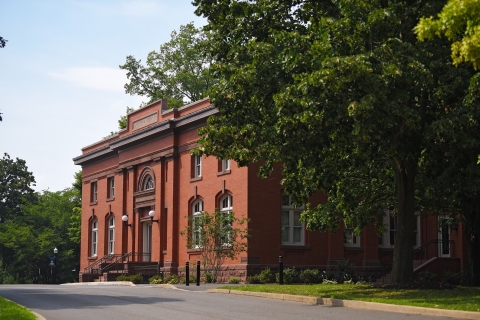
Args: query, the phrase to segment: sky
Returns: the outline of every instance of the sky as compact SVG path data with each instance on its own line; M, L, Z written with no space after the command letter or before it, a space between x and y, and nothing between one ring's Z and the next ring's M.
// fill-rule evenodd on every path
M72 158L81 155L81 148L100 140L118 129L118 120L125 112L127 106L136 108L148 98L125 94L124 85L127 81L126 72L118 67L124 63L128 54L144 61L150 51L158 50L160 45L169 41L171 32L192 21L199 27L206 24L206 20L193 14L195 9L190 0L120 0L116 1L100 0L0 0L0 36L8 40L5 48L0 48L0 111L4 120L0 124L0 157L7 153L13 158L23 159L36 180L35 191L59 191L72 186L74 173L82 168L73 164Z

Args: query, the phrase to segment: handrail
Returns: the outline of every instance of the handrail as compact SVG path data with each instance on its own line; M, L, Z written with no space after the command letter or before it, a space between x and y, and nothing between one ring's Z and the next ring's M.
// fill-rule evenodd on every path
M146 256L150 257L151 255L150 253L136 252L130 252L123 255L119 258L113 262L101 268L101 273L102 273L109 270L113 267L115 266L115 269L118 270L117 268L118 264L126 260L129 261L132 256L141 256L145 257Z
M105 255L94 263L89 265L85 268L83 273L86 274L91 274L93 269L96 267L98 267L103 263L114 258L119 255L117 254L108 254L106 255Z

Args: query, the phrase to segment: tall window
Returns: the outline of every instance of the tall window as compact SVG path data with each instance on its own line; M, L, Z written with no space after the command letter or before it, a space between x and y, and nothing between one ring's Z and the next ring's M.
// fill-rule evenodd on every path
M221 199L220 204L220 210L224 217L226 218L231 217L233 206L233 198L231 195L227 195ZM232 226L231 220L229 219L225 219L223 224L221 227L225 230L226 230L225 236L221 241L225 244L227 244L231 242L230 236L231 236L229 230L231 230Z
M283 194L281 200L282 207L281 216L281 232L282 244L287 245L304 245L304 224L300 220L300 216L303 211L304 206L296 208L292 203L290 195Z
M198 155L194 155L194 173L193 177L195 178L203 176L202 175L202 157Z
M145 182L144 186L144 190L147 190L154 189L154 184L153 180L151 176L148 176L148 177Z
M228 160L223 159L225 160L222 160L222 171L225 171L230 170L230 160L226 159Z
M379 238L379 247L390 248L394 248L395 242L396 231L397 223L397 217L392 215L392 212L388 209L383 219L383 224L386 230L382 234ZM415 220L413 231L413 235L414 239L413 243L415 248L420 246L420 215L416 213Z
M97 202L97 182L92 182L91 185L91 202Z
M193 204L192 209L192 246L193 248L197 248L201 247L201 227L199 222L203 214L203 202L202 200L198 200Z
M91 237L91 256L97 256L98 235L98 220L94 220L93 222L92 220Z
M354 235L353 231L353 227L351 223L345 225L344 234L344 246L349 247L359 247L360 245L360 236Z
M111 199L112 198L114 198L114 177L111 177L107 179L107 197Z
M115 218L112 216L108 221L108 254L114 254L114 249L115 235Z

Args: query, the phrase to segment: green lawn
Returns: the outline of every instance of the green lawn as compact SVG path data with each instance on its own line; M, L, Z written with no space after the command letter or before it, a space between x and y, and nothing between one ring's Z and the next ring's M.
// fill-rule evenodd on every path
M0 297L0 320L9 320L13 319L18 320L35 320L36 316L26 308Z
M451 290L397 289L387 289L373 288L366 285L332 284L302 285L279 285L271 284L269 285L259 285L229 286L219 287L219 289L224 289L261 292L278 293L341 299L375 302L442 309L472 311L480 312L480 287L461 287Z

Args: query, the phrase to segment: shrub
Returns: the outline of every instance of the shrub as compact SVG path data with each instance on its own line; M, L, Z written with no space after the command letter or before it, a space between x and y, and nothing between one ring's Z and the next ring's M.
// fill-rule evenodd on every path
M430 283L435 281L437 277L437 275L428 271L426 271L418 273L417 277L416 282L426 284L426 283Z
M117 281L130 281L130 277L127 275L121 275L117 277L116 280Z
M134 274L136 275L131 275L130 277L130 281L134 284L138 284L143 283L143 276L140 274Z
M283 280L285 284L289 284L294 282L296 279L298 275L298 273L295 269L294 267L290 268L285 268L283 271ZM280 283L279 282L279 273L277 273L276 276L276 282Z
M209 272L205 272L204 277L205 283L214 283L215 281L213 273Z
M461 275L458 273L448 272L450 271L445 271L443 275L442 282L446 284L453 285L459 285L461 280Z
M192 274L190 274L189 277L189 283L196 283L196 276ZM183 277L179 279L179 283L181 284L185 284L186 282L186 277Z
M260 284L262 283L259 275L252 275L247 277L246 282L250 284Z
M324 278L322 283L325 284L337 284L337 281L333 280L325 279Z
M240 283L240 278L232 276L231 276L229 280L228 281L229 284L236 284Z
M261 283L273 283L274 281L274 277L270 269L271 268L267 268L263 270L262 270L260 274L259 275L259 279Z
M321 283L323 279L322 280L322 275L318 269L305 269L300 272L300 280L304 282L305 283Z
M165 283L170 284L177 284L179 283L179 279L177 275L173 274L171 274L166 277L165 278Z
M157 275L150 277L149 279L149 283L152 284L160 284L162 283L162 279L161 276Z

